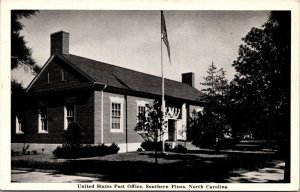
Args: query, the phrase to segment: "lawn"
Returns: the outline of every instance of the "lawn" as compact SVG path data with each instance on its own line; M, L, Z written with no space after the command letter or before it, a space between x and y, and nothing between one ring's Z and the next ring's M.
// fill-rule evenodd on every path
M158 164L155 164L154 152L130 152L128 153L123 153L108 155L100 157L73 159L68 160L64 159L57 159L51 155L47 155L43 154L18 156L12 157L12 167L22 167L44 169L52 169L71 174L78 173L90 173L101 174L101 177L108 181L115 182L185 182L189 183L196 182L223 182L231 176L249 171L256 170L262 167L276 158L275 154L269 153L223 153L219 154L209 153L177 153L169 152L162 154L159 153Z

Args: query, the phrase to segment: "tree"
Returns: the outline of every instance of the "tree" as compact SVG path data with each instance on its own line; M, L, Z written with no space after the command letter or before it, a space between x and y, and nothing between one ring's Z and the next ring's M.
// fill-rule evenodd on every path
M226 126L226 121L225 110L227 101L228 83L227 79L225 77L225 72L223 68L217 70L216 66L212 63L209 67L207 71L208 76L204 77L204 83L199 83L205 87L201 90L205 95L203 102L206 103L202 113L195 113L194 111L191 121L191 128L193 133L193 143L198 146L206 147L210 148L214 147L216 151L218 150L220 141L224 140L224 136L227 132Z
M155 142L155 163L157 163L157 153L158 141L161 136L165 133L165 123L163 119L163 114L161 110L161 103L157 101L155 101L152 107L148 104L145 105L145 112L144 114L140 114L138 118L139 120L135 128L135 131L143 137L145 141Z
M63 146L78 147L81 145L82 135L81 129L79 125L76 123L69 123L67 130L64 131L63 138Z
M32 57L32 51L31 49L27 47L26 42L23 35L21 35L21 30L22 30L24 26L21 22L20 20L23 18L30 19L32 15L37 15L35 14L39 11L16 10L12 10L14 11L11 11L11 69L14 69L20 66L26 67L24 66L26 66L30 68L33 74L37 73L40 69L40 68Z
M239 111L241 118L236 123L245 130L251 131L254 137L266 139L269 143L272 139L277 139L286 161L285 180L289 182L290 152L290 84L291 50L290 46L291 42L291 13L287 11L272 11L268 20L261 28L252 28L248 34L242 39L244 43L240 45L238 58L234 61L233 65L237 72L231 84L230 94L232 103L235 107L235 111Z

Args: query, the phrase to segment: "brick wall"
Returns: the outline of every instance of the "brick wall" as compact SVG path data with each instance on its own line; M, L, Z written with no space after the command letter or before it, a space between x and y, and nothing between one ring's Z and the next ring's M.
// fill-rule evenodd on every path
M76 84L87 82L87 80L72 69L68 66L63 65L59 62L61 62L58 58L56 59L55 59L49 64L46 67L39 76L39 77L34 83L31 88L32 91L41 89L54 88L58 88L63 86L67 86L71 85ZM64 81L62 81L62 68L64 71ZM50 83L48 83L48 73L49 71L49 75Z
M143 140L143 139L134 129L137 123L137 100L141 101L145 101L149 103L149 105L153 105L153 100L145 98L143 98L135 97L131 96L126 97L128 98L128 142L131 143L142 142Z
M76 110L75 120L79 125L83 131L82 133L83 135L82 142L86 144L93 144L94 142L94 93L87 93L83 95L83 94L79 97L77 97L76 101L75 112Z
M47 111L48 119L48 133L38 133L38 101L31 102L31 107L26 110L24 116L23 126L26 130L26 143L41 143L58 144L62 143L62 137L64 129L64 97L58 97L42 101L48 103ZM94 104L94 94L90 92L90 93L81 94L78 96L76 96L75 107L75 120L79 125L82 129L83 139L82 137L82 142L91 144L94 143ZM18 143L23 142L25 134L15 134L15 123L12 126L12 143ZM65 97L72 97L72 95L68 95L70 96ZM15 121L15 117L12 117L14 120Z
M116 94L104 92L103 103L104 101L104 112L103 116L104 122L103 121L104 128L103 133L104 131L104 143L113 143L111 142L120 143L126 143L126 97L123 95ZM136 126L137 120L137 100L143 100L149 102L149 104L153 104L153 100L149 99L130 96L127 96L127 108L128 106L127 113L127 142L130 143L134 143L141 142L144 140L143 139L139 134L134 131L134 127ZM118 133L120 132L115 133L110 131L110 124L111 120L110 118L111 108L110 97L119 97L124 99L123 108L123 132ZM95 105L100 107L101 100L100 96L99 99ZM99 115L99 119L97 116L97 118L100 122L101 118L100 108L99 110L97 110ZM99 127L99 132L100 130L100 125Z

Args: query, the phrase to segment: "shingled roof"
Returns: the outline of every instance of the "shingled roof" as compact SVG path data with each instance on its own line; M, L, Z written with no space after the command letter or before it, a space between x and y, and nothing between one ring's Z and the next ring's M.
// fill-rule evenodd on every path
M103 84L113 87L128 90L149 93L157 95L161 95L161 77L156 76L132 70L109 64L93 60L70 54L68 55L59 55L85 73L97 82ZM165 79L165 95L167 96L194 101L198 101L203 95L200 91L195 88L183 83L169 79Z

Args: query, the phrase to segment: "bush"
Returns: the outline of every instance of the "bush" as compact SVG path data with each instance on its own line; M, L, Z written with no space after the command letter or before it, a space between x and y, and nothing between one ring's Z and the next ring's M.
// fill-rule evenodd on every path
M153 151L155 150L155 146L158 146L156 147L157 151L162 151L162 142L160 141L156 143L153 141L148 141L150 140L146 141L145 141L141 143L141 147L146 151Z
M64 131L63 138L63 145L66 146L75 146L77 147L81 145L81 141L82 137L81 130L80 126L76 123L70 123L68 126L67 130Z
M172 151L175 152L182 153L186 153L187 152L187 148L180 144L179 144L177 145L176 145Z
M53 152L54 155L59 158L76 158L89 157L102 156L110 154L114 154L118 153L119 149L118 145L114 143L109 146L104 145L104 144L99 145L95 145L75 146L65 146L61 147L59 145Z
M232 149L236 144L236 143L233 139L229 138L224 138L218 142L218 148L221 149Z

